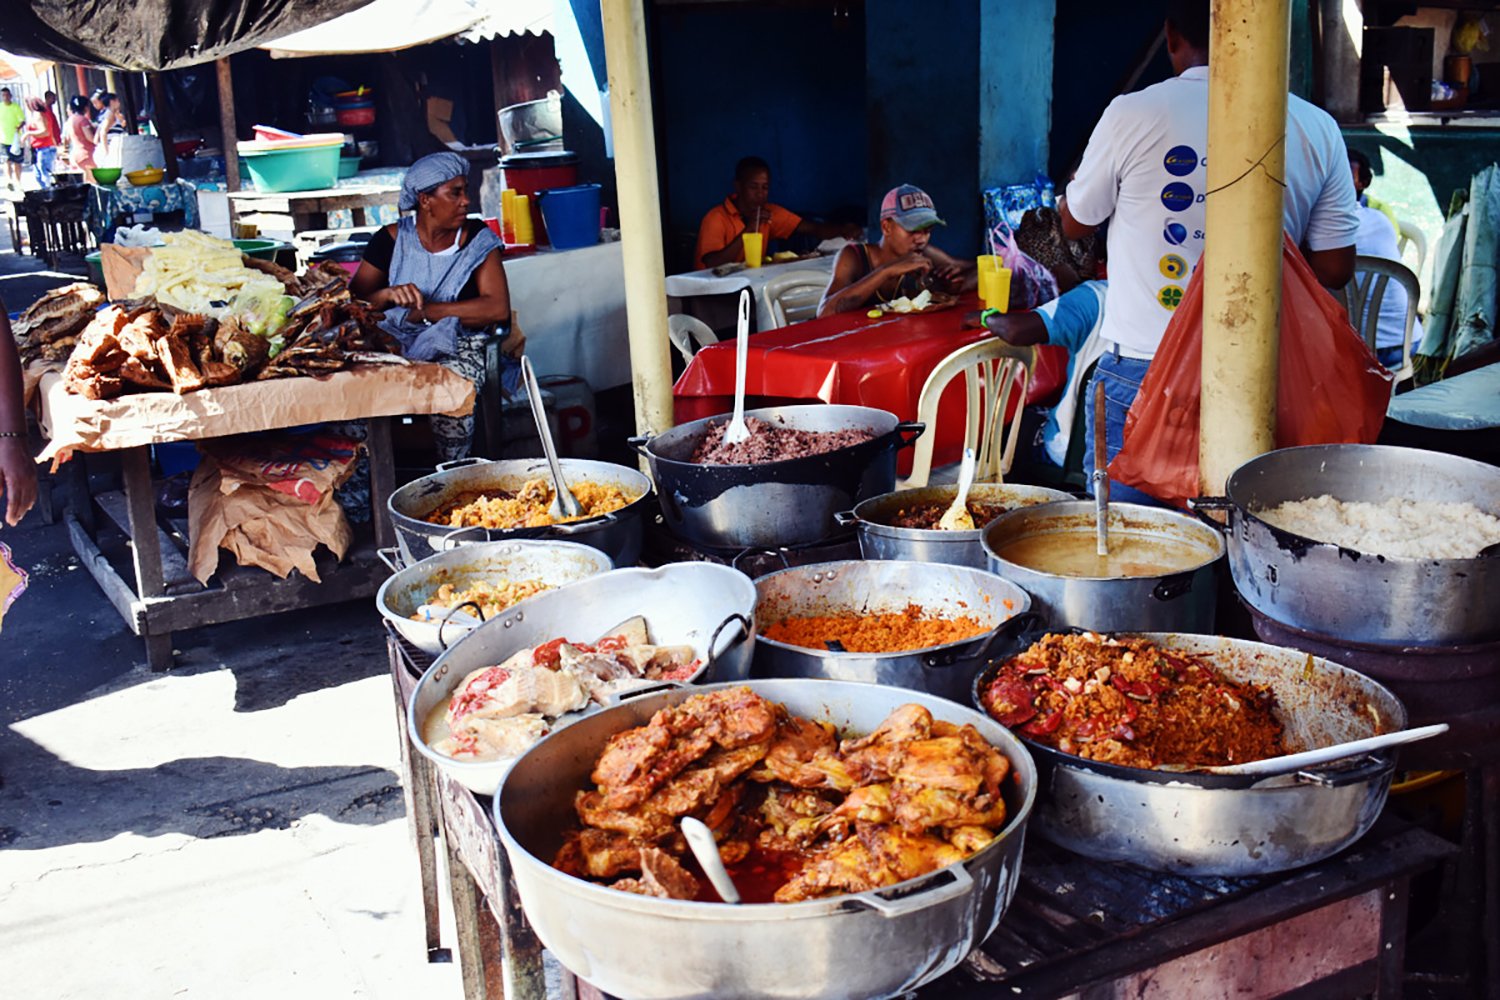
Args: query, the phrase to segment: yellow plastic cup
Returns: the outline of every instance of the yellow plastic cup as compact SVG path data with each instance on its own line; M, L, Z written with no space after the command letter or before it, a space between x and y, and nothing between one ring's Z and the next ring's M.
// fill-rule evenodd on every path
M990 289L994 298L987 300L989 308L993 308L1003 313L1008 312L1012 271L1008 268L1000 267L992 275L990 282Z
M978 295L986 308L996 308L995 280L1002 265L1000 256L991 254L977 256Z
M764 245L764 238L762 233L756 232L744 232L742 236L745 262L749 268L761 268Z

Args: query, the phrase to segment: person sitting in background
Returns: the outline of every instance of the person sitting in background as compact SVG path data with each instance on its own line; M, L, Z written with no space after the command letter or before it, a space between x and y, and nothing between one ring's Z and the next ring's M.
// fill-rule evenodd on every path
M1400 262L1398 226L1389 210L1372 202L1365 192L1374 178L1369 158L1357 150L1350 150L1348 156L1358 204L1359 227L1355 239L1356 254ZM1406 359L1403 355L1408 294L1403 286L1393 280L1387 282L1380 304L1375 354L1383 366L1394 371L1401 368ZM1413 351L1422 341L1423 331L1420 319L1415 318L1411 343ZM1373 296L1377 277L1372 280L1368 295Z
M852 240L863 237L863 228L856 224L833 224L806 219L770 201L771 171L766 161L758 157L749 156L740 160L735 168L733 193L707 213L700 224L694 264L700 269L745 260L742 236L745 232L760 232L764 238L763 252L768 253L771 240L783 240L796 235L810 236L820 240L841 237Z
M382 327L396 337L409 359L438 361L472 381L480 392L486 379L486 344L492 336L503 337L501 352L518 358L525 338L511 332L510 294L503 265L501 240L481 221L468 219L467 160L453 152L442 152L420 158L406 171L398 203L404 218L375 232L350 286L352 293L386 312ZM461 418L433 416L432 425L440 460L449 461L470 455L474 422L472 414Z
M37 494L36 464L29 452L23 397L22 373L18 352L4 305L0 301L0 501L3 505L3 520L14 528L33 505ZM0 603L4 602L4 595L0 595Z
M818 308L818 317L862 309L877 301L888 301L902 296L913 297L931 285L954 291L976 287L977 265L972 259L961 263L930 243L931 229L946 224L937 214L932 200L924 190L905 183L886 193L880 209L881 240L877 245L851 244L840 250L832 276Z
M52 187L59 132L55 119L47 110L42 98L32 97L27 100L28 117L23 132L33 151L33 165L34 175L39 187L44 189Z
M88 115L89 103L87 99L81 96L75 96L69 99L70 114L65 129L68 159L73 166L83 172L86 181L92 183L93 179L92 169L95 165L94 154L96 144L93 137L94 131Z

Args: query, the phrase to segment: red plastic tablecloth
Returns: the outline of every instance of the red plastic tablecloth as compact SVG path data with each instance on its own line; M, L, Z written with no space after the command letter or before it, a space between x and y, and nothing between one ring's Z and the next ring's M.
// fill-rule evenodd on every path
M963 327L964 315L979 308L977 297L969 295L952 308L935 312L873 319L861 311L808 321L751 336L747 364L747 407L813 401L874 407L892 412L903 420L915 420L922 385L939 362L956 349L989 336L984 330ZM681 423L732 410L735 367L735 343L731 340L702 348L674 387L675 417ZM964 382L951 382L940 403L933 462L935 467L959 460L964 426ZM1040 346L1026 402L1045 402L1061 389L1066 378L1067 352L1059 346ZM901 474L909 472L910 453L900 456Z

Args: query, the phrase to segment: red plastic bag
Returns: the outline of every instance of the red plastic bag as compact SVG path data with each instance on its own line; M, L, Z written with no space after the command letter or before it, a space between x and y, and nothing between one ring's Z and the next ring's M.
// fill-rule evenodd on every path
M1391 377L1349 322L1344 309L1320 283L1299 251L1284 234L1276 441L1277 448L1330 443L1374 443L1391 399ZM1199 429L1203 295L1200 269L1192 277L1183 300L1169 324L1126 420L1122 449L1108 466L1111 479L1135 487L1161 500L1181 506L1199 492Z

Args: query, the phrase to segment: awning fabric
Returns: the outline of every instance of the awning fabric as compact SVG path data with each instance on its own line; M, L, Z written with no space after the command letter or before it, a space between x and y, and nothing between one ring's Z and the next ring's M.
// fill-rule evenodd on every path
M17 54L68 63L150 71L168 69L210 61L313 26L365 6L369 0L107 0L6 0L4 17L0 17L0 48ZM412 22L403 19L400 30L411 30Z
M374 0L366 6L311 28L264 42L260 47L269 50L274 58L395 51L447 38L469 30L484 20L485 13L466 0Z

